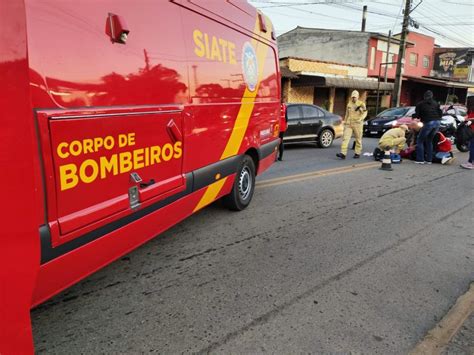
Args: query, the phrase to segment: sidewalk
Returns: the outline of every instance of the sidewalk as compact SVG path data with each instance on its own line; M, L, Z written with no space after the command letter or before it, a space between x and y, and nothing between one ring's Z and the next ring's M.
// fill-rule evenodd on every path
M443 354L470 355L474 354L474 283L471 283L470 287L466 293L459 297L454 305L443 318L410 353L412 355L425 355Z
M446 355L451 355L455 354L464 355L464 354L469 355L474 354L474 313L470 313L472 314L466 320L460 328L455 336L451 340L447 346L442 350L441 354Z

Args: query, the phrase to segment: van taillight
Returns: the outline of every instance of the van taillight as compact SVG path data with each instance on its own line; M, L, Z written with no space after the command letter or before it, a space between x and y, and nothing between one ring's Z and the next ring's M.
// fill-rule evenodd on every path
M284 119L285 119L286 115L286 110L287 108L285 104L283 102L281 105L281 118Z

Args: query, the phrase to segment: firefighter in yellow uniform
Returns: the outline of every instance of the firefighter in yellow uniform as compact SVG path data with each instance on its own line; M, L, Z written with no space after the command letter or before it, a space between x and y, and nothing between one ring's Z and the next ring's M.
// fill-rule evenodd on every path
M353 135L355 139L355 151L354 158L359 158L362 151L362 137L364 120L367 115L367 111L365 103L359 100L359 92L355 89L351 95L351 99L346 109L346 113L344 121L344 127L343 140L341 146L341 152L337 154L337 158L346 159L349 141Z
M402 125L397 128L393 128L389 130L383 135L379 141L378 145L379 149L384 150L394 150L398 154L404 148L406 141L405 135L408 130L408 125Z

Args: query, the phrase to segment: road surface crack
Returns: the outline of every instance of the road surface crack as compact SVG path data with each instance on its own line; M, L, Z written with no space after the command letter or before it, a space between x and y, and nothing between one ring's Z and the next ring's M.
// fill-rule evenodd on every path
M423 226L407 237L400 239L396 242L384 248L365 259L361 261L341 272L326 279L302 293L292 298L254 319L249 323L234 331L229 333L219 340L198 351L201 354L206 354L217 349L223 345L236 338L253 328L267 322L276 316L282 311L290 307L303 299L307 298L316 292L334 282L340 280L351 273L359 269L388 252L399 247L404 243L416 237L421 233L426 230L426 226ZM473 203L472 201L444 216L434 223L437 224L443 222L450 217L463 210Z

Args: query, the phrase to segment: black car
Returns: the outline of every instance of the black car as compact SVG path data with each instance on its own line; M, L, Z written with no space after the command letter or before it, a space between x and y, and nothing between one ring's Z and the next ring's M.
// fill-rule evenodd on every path
M342 120L341 116L329 112L319 106L307 104L286 104L286 114L288 126L283 139L284 143L303 142L316 142L319 147L323 148L327 148L331 146L334 139L342 136L343 128Z
M380 113L375 117L368 120L364 122L364 127L363 132L364 136L380 136L388 130L394 127L396 127L402 124L407 124L412 121L411 117L415 111L415 106L410 106L408 107L396 107L387 109Z

